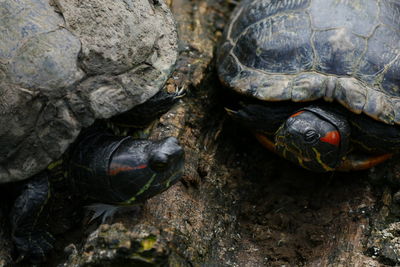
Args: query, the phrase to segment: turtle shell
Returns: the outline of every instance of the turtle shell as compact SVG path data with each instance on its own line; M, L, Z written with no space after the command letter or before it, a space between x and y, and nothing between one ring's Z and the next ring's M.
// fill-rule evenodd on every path
M48 164L59 157L75 139L82 128L91 125L97 118L107 118L126 111L155 95L165 83L171 72L177 57L177 36L175 24L171 13L163 1L135 0L93 0L89 1L73 0L21 0L17 1L0 1L0 126L0 183L25 179L45 168Z
M221 81L238 92L266 101L278 101L289 100L297 102L313 101L319 99L338 102L354 113L364 113L377 120L389 124L400 124L400 2L396 0L351 0L297 0L293 1L279 0L243 0L233 13L230 22L227 26L218 53L218 70Z

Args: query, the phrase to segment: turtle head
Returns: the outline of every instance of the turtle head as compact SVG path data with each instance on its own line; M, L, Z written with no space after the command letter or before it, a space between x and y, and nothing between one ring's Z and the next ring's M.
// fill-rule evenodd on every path
M131 140L131 143L125 143L119 147L111 157L108 171L108 175L111 187L116 195L113 199L119 199L119 204L131 204L143 201L167 189L182 177L183 172L184 158L184 152L182 148L178 143L177 139L173 137L169 137L160 141L138 140Z
M275 135L275 147L277 152L285 158L307 169L318 172L333 171L340 163L348 151L349 127L345 118L339 114L334 113L317 107L307 107L291 115L281 126L277 131Z

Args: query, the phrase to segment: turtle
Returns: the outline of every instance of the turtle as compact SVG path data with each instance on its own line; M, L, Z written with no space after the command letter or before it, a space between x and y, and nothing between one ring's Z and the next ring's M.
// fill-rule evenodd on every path
M234 96L235 101L227 110L234 120L249 128L263 145L285 158L306 169L317 172L363 170L368 169L388 159L400 149L400 90L400 5L399 1L357 0L352 1L340 0L243 0L236 6L226 27L217 54L217 70L220 81Z
M164 87L173 70L178 54L178 39L174 17L164 1L134 0L92 0L88 1L72 0L21 0L17 1L0 1L0 113L0 145L0 184L23 181L24 186L11 211L12 238L20 255L34 259L43 259L52 248L53 239L39 218L50 194L49 177L61 168L71 187L82 197L97 202L118 205L130 205L144 200L167 189L183 175L184 150L174 136L159 140L149 140L117 135L104 125L114 122L117 126L130 126L129 133L144 127L170 108L182 95L181 91L169 92Z

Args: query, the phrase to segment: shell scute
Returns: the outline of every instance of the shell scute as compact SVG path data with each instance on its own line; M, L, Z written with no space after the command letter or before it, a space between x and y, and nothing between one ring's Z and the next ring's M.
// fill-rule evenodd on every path
M250 95L259 99L263 99L268 98L269 101L273 101L290 100L292 88L291 77L284 75L272 75L258 76L254 70L247 70L241 71L238 76L234 78L230 84L232 86L238 91L244 94Z
M362 112L367 101L367 93L366 86L356 79L354 78L338 78L337 81L334 95L334 99L336 100L353 112L358 114Z
M355 35L346 28L340 28L338 29L334 29L323 31L316 31L313 37L313 43L315 44L316 58L316 70L326 73L340 75L351 75L355 72L358 63L365 50L366 42L363 38Z
M380 9L380 15L379 17L381 22L386 25L395 29L399 29L400 8L400 2L397 0L387 0L383 1L379 1Z
M221 63L218 68L219 73L222 78L222 81L230 81L234 80L236 76L238 76L241 71L241 65L237 63L236 59L232 56L231 55L227 55L222 61L221 59Z
M269 20L254 24L249 27L244 34L239 37L235 46L233 52L241 63L246 66L257 69L269 72L284 73L298 73L298 72L311 69L313 62L313 50L311 44L311 30L308 24L308 15L304 13L293 13L280 15Z
M325 95L326 81L326 77L316 73L307 73L298 75L293 79L292 100L296 102L303 101L310 101L318 99Z
M387 68L384 74L383 75L382 86L387 94L389 94L393 96L400 96L400 57L397 57Z
M357 0L311 0L310 12L312 21L312 27L317 30L323 30L337 28L345 28L357 35L368 37L373 31L376 26L379 22L378 13L379 15L379 10L378 1L372 0L373 1Z
M387 95L381 92L374 90L368 90L367 101L364 107L364 112L377 120L382 121L388 124L393 124L395 121L395 117L396 115L392 103L392 99Z
M0 16L1 20L0 27L0 33L1 37L0 46L0 62L3 60L12 58L16 50L28 39L39 34L49 32L59 28L59 26L64 24L62 17L59 14L55 13L46 0L21 0L19 1L2 1L0 11Z
M269 0L263 1L245 0L241 2L241 8L238 14L234 13L234 17L238 15L237 19L233 23L231 29L231 36L232 40L236 40L238 37L246 28L255 23L280 13L292 12L304 9L310 5L311 0Z
M365 54L361 62L357 75L362 79L371 83L373 83L381 73L385 72L385 69L390 66L391 62L396 59L400 52L399 42L400 40L400 34L392 29L384 25L380 25L368 41L368 46L366 50Z
M8 76L12 82L26 88L40 88L42 92L48 96L55 97L60 97L66 93L58 88L67 88L75 83L85 75L78 67L76 63L76 59L81 48L79 40L65 29L61 29L46 33L40 34L31 38L22 46L16 51L14 57L10 60Z

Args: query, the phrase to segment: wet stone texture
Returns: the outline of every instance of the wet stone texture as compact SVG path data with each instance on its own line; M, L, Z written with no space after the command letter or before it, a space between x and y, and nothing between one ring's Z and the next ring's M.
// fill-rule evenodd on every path
M178 137L186 152L185 174L181 181L163 193L147 201L139 213L129 213L116 216L111 224L106 224L99 227L86 226L59 235L56 250L47 266L391 266L400 265L399 252L400 224L400 193L396 193L400 184L399 160L395 159L368 172L317 174L300 169L264 150L251 135L227 118L222 104L224 97L223 90L215 74L213 57L222 29L234 6L226 0L168 0L177 20L181 41L179 58L176 71L168 82L168 88L185 87L187 91L186 96L168 113L163 116L152 135L154 139L170 135ZM0 254L0 263L10 259Z
M174 258L171 255L171 249L169 249L164 239L160 238L160 232L157 228L147 225L140 224L136 225L134 229L130 230L126 229L124 225L120 223L111 225L103 224L89 235L84 246L78 251L76 247L72 244L65 249L70 253L70 260L60 266L82 265L87 266L93 266L97 265L106 266L122 266L126 265L130 266L135 265L143 266L166 265Z

